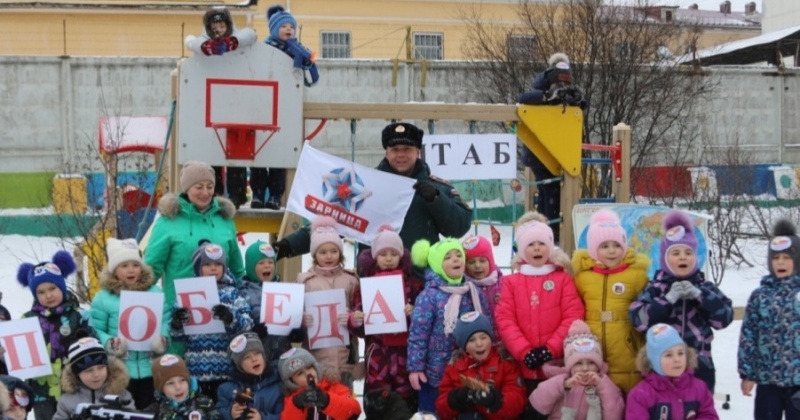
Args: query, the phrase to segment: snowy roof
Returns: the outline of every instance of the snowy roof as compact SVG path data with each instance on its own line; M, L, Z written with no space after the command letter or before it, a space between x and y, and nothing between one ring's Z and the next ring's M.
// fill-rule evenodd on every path
M776 48L780 48L782 56L793 56L800 43L800 25L798 25L751 38L735 41L701 50L693 54L688 54L678 57L676 61L683 64L689 64L698 61L703 65L738 64L748 64L767 61L774 62L776 55Z

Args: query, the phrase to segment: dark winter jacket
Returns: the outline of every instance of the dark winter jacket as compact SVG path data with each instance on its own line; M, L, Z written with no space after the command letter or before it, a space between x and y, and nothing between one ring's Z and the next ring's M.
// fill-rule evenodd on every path
M259 411L262 420L278 420L283 410L283 394L281 386L281 381L275 370L268 369L265 375L256 376L243 373L236 368L231 375L233 380L221 384L217 391L217 400L216 407L223 420L236 420L231 418L231 411L234 401L235 391L251 390L253 398L252 407Z
M295 67L300 68L304 74L304 85L309 88L319 80L319 74L315 62L311 59L312 53L298 41L295 39L285 42L269 37L265 41L266 44L276 48L285 53L295 61Z
M198 384L196 378L191 377L190 384L189 397L181 403L165 397L161 392L157 391L155 396L156 402L146 411L154 414L155 420L189 420L193 418L189 416L193 412L200 412L202 420L219 420L221 417L215 408L212 399L200 393Z
M282 353L290 349L293 342L299 342L303 340L305 336L303 329L296 329L288 336L282 336L269 334L261 339L263 345L270 363L274 369L277 367L277 361ZM253 281L246 276L241 279L238 289L240 294L248 303L251 309L250 314L254 325L261 322L261 313L262 283L258 281ZM272 281L275 282L281 282L280 277L276 275Z
M129 410L135 410L133 399L127 388L130 379L126 368L122 361L115 357L108 357L108 377L104 386L98 390L91 390L81 383L77 375L73 373L71 369L64 369L61 379L62 397L58 400L57 410L53 420L68 420L74 415L79 404L83 403L96 404L101 403L104 395L117 395L122 400L130 402L122 408Z

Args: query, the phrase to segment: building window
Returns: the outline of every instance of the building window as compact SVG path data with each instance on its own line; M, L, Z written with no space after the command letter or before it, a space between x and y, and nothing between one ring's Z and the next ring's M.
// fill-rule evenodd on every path
M617 59L621 60L632 59L634 58L635 48L634 44L627 42L622 42L615 45L616 55Z
M351 58L351 38L349 32L327 31L323 31L321 34L321 48L322 58L331 59L344 59Z
M537 60L538 54L538 50L536 42L536 37L533 35L510 35L507 40L507 49L508 59L515 61L519 61L532 62Z
M443 33L414 33L414 59L443 60Z

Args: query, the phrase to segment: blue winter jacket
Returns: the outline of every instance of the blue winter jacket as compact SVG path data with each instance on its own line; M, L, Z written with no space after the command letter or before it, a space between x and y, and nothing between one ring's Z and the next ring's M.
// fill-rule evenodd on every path
M233 405L235 391L243 391L248 388L252 391L253 399L253 407L259 411L262 420L279 420L283 409L283 395L280 378L274 369L269 369L268 373L259 377L252 375L245 374L236 369L230 376L234 379L220 385L217 391L217 398L216 409L224 420L236 420L231 418L231 409Z

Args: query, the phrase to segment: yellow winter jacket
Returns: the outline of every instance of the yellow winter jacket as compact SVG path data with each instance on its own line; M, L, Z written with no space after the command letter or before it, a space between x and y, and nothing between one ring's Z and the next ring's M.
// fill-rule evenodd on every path
M628 248L622 264L616 268L608 269L590 257L587 250L576 250L573 256L572 263L576 286L586 308L586 321L592 331L600 340L604 358L608 366L608 373L611 380L627 394L641 379L635 363L638 351L644 344L644 338L641 333L635 331L628 317L628 308L649 282L647 273L651 260L645 255L635 253L632 249Z

